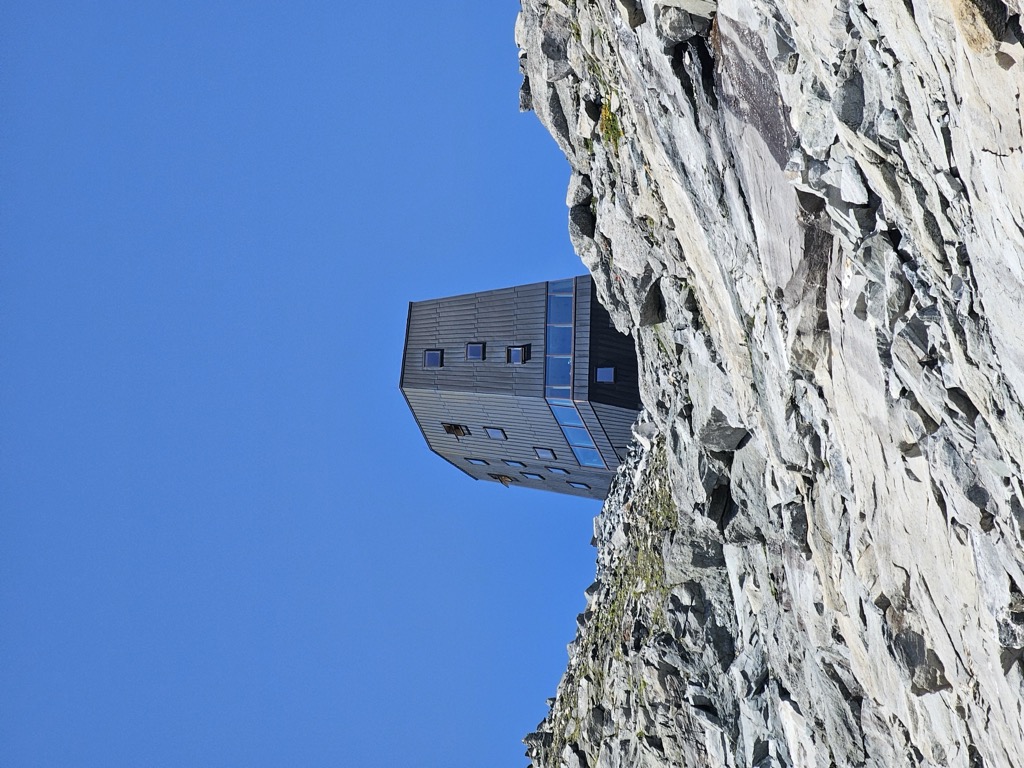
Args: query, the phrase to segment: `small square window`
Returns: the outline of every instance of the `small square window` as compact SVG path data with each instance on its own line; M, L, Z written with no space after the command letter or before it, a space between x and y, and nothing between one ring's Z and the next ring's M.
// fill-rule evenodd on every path
M443 367L444 361L444 353L443 349L428 349L424 351L423 364L424 368L439 368Z
M544 460L555 460L556 458L555 452L547 448L535 447L534 449L538 458Z
M526 363L530 358L531 354L531 345L526 345L510 346L506 348L506 361L508 364L519 365Z
M486 460L478 458L466 458L467 462L472 465L485 466L489 464Z
M514 460L503 460L506 465L511 467L520 468L525 468L526 464L522 462Z
M448 423L442 423L442 426L446 434L449 434L457 437L462 437L469 436L471 433L467 425Z
M567 484L571 487L578 489L589 490L590 486L584 483L578 482L567 481Z
M501 428L489 427L484 427L486 433L489 438L496 440L507 440L506 432Z
M615 367L598 367L596 370L596 381L600 383L613 383L615 380Z
M569 471L562 468L548 466L544 468L554 474L565 475L569 475L570 473Z
M483 361L485 358L485 343L479 342L466 343L466 360L473 361Z
M501 474L496 474L492 473L488 475L492 479L502 483L505 487L509 487L513 482L518 482L518 480L507 475Z
M521 473L522 476L532 480L544 480L544 476L540 474L536 473L526 472Z

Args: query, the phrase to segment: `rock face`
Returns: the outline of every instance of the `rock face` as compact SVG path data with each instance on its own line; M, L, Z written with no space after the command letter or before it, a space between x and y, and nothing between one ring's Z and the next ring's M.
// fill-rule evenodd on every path
M636 429L638 442L596 524L598 574L549 715L525 742L535 767L606 768L645 766L945 766L1018 768L1024 764L1024 147L1021 106L1024 66L1019 0L524 0L516 31L524 77L521 102L542 120L574 168L568 199L570 236L619 328L634 335L640 356L645 414Z

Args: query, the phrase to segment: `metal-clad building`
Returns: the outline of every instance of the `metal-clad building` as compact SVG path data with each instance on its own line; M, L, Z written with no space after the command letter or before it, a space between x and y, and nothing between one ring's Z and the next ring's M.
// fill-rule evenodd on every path
M602 499L607 495L611 479L631 439L631 426L640 408L636 353L631 339L615 330L608 314L597 300L590 275L574 278L410 303L400 387L430 448L472 478Z

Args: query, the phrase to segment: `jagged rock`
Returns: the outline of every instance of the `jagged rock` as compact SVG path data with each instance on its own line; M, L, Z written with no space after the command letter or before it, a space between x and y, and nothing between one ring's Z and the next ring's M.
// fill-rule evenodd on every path
M840 188L842 200L855 205L866 205L868 201L868 193L856 163L852 158L846 158L842 166Z
M661 5L666 6L672 6L684 11L691 15L709 18L713 16L717 9L718 4L717 0L662 0Z
M524 76L523 103L535 110L573 166L568 203L570 235L616 325L636 338L645 411L635 429L636 443L595 526L598 579L589 590L567 670L546 718L526 740L534 766L613 766L935 766L1016 768L1024 754L1024 349L1024 140L1021 111L1024 51L1017 0L807 2L803 0L524 0L516 31Z
M670 5L657 4L655 7L657 31L669 48L679 43L686 41L698 34L698 29L689 13L681 8Z

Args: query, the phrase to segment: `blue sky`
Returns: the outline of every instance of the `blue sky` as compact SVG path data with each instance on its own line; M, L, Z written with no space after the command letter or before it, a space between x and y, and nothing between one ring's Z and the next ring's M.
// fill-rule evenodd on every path
M534 116L517 113L516 2L268 3L52 3L36 0L0 6L0 653L0 763L4 766L524 766L520 738L540 720L563 668L595 557L589 542L598 503L471 481L428 452L397 389L407 301L581 273L566 234L566 163Z

